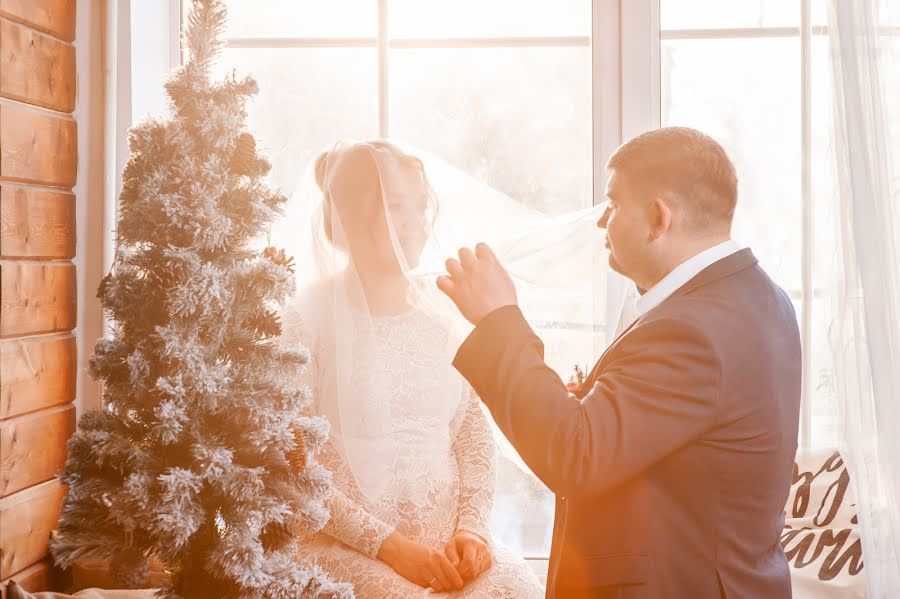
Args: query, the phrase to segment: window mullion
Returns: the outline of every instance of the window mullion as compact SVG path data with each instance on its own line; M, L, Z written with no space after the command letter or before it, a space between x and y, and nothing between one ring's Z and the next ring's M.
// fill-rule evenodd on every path
M229 48L252 48L256 49L263 48L270 49L293 48L368 48L377 47L378 43L377 38L368 37L350 38L289 37L241 37L226 38L225 41Z
M650 129L658 128L660 123L660 69L659 0L635 0L621 1L595 0L595 6L616 5L615 20L617 45L615 49L617 65L614 70L617 94L618 120L617 143L611 148L603 148L603 156L595 156L595 169L603 170L601 164L617 145ZM605 321L608 325L606 343L613 341L627 287L632 284L618 274L611 272L607 275L608 282L606 292ZM603 33L610 34L609 29L604 27ZM598 186L598 178L595 174L594 184ZM605 172L601 179L605 187Z
M661 32L661 38L667 40L726 39L764 38L797 37L800 33L800 29L793 27L757 27L753 28L720 28L698 29L677 29L665 30Z
M622 60L623 42L620 36L620 22L621 16L619 0L592 0L591 58L592 80L592 173L593 203L597 205L605 200L605 191L608 175L603 165L608 157L622 142ZM605 289L593 294L595 299L594 312L603 315L603 322L607 323L604 335L594 335L594 355L600 355L607 344L613 340L625 292L626 279L617 273L609 272ZM594 272L601 272L607 268L605 257L595 253Z
M554 37L540 36L501 36L499 37L489 37L451 38L447 37L427 38L395 38L390 40L391 49L428 48L444 49L449 48L514 48L571 47L590 46L590 36L558 36Z
M621 72L620 83L622 90L622 137L625 141L651 129L658 128L660 124L660 59L659 0L632 0L620 3Z

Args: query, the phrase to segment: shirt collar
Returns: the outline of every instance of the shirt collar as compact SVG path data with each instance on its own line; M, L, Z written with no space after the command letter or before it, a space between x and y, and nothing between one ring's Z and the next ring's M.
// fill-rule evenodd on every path
M703 251L690 258L679 265L643 294L636 302L636 307L639 315L643 315L661 303L681 287L702 271L712 264L741 250L743 246L732 240L728 240Z

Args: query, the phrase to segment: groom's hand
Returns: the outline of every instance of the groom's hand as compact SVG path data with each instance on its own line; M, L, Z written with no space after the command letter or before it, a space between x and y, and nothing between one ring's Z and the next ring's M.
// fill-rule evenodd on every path
M504 306L517 304L516 290L512 280L487 244L479 243L474 252L468 248L459 249L459 260L450 258L446 262L447 275L437 277L437 287L451 298L465 318L476 326L480 320L495 310Z
M492 557L489 546L480 536L465 530L459 530L445 547L445 553L451 564L456 568L464 581L475 579L492 566Z

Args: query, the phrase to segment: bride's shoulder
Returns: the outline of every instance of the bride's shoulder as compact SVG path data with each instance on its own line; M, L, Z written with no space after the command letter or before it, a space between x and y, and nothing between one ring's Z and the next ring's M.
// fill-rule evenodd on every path
M283 337L316 335L323 315L327 313L331 306L333 295L330 290L334 287L334 279L328 279L318 281L303 288L293 297L286 301L282 308Z
M285 303L285 310L289 309L301 313L311 310L317 310L329 304L329 298L333 297L332 291L335 284L335 277L328 277L330 278L318 280L301 288L295 296Z

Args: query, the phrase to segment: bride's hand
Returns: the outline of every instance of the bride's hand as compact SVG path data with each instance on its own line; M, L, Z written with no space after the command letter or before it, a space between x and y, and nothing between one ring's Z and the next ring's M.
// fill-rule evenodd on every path
M445 552L452 565L456 567L462 577L466 581L476 578L492 566L492 557L489 546L480 536L468 531L459 530L445 547Z
M463 579L444 553L406 538L395 530L382 544L376 557L387 564L402 577L424 588L431 588L438 592L461 589L463 585Z

